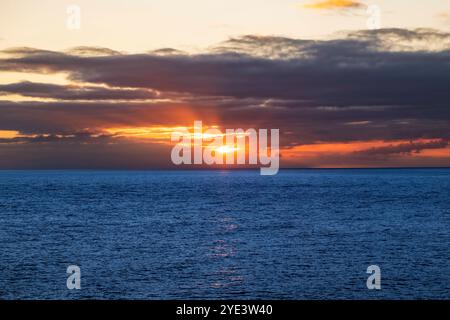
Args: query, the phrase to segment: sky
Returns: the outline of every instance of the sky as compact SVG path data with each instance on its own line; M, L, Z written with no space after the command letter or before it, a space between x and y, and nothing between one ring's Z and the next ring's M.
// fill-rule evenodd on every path
M170 0L98 1L2 0L0 4L0 169L50 169L73 168L138 169L171 167L170 152L173 146L169 135L178 128L191 128L195 120L202 120L206 127L229 128L280 128L281 166L286 167L434 167L450 166L449 130L450 126L450 0L373 0L312 0L298 1L276 0Z

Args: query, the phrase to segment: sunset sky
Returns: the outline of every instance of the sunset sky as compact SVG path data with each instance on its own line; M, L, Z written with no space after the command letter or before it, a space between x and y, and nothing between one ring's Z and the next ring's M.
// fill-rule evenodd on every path
M297 1L279 0L133 0L63 1L1 0L0 5L0 169L33 168L104 168L135 169L171 167L170 152L173 146L169 135L178 128L191 128L195 120L220 128L280 128L281 163L282 167L351 167L450 166L450 1L446 0L316 0ZM67 24L69 5L77 5L81 10L80 29L69 28ZM378 5L381 29L369 30L367 5Z

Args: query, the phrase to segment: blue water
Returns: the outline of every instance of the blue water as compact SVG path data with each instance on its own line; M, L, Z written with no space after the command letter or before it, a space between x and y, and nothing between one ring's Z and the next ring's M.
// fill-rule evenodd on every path
M260 176L257 171L0 171L0 299L6 299L258 299L375 299L450 298L450 170L438 169L356 170L283 170L276 176ZM81 269L81 290L68 290L66 286L66 267L77 264ZM381 268L381 290L367 290L367 267L373 263Z

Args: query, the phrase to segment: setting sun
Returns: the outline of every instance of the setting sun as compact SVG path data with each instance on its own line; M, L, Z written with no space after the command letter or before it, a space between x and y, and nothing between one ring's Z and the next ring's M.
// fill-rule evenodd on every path
M224 146L220 146L214 150L220 153L227 153L234 152L238 150L238 148L232 147L225 145Z

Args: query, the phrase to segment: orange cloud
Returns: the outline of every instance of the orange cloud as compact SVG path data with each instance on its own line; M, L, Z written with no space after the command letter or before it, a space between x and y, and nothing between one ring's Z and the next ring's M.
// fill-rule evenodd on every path
M0 130L0 139L11 139L17 137L19 134L19 132L14 130Z
M287 167L351 167L416 166L423 166L425 162L427 166L447 166L450 160L450 148L449 141L445 139L419 139L414 141L407 141L403 140L389 141L376 140L366 141L354 141L346 143L320 143L296 146L292 148L284 148L281 152L283 165Z
M303 5L303 7L311 9L338 9L355 8L359 8L363 6L362 2L350 0L323 0L321 1L317 1L314 3L307 4Z

